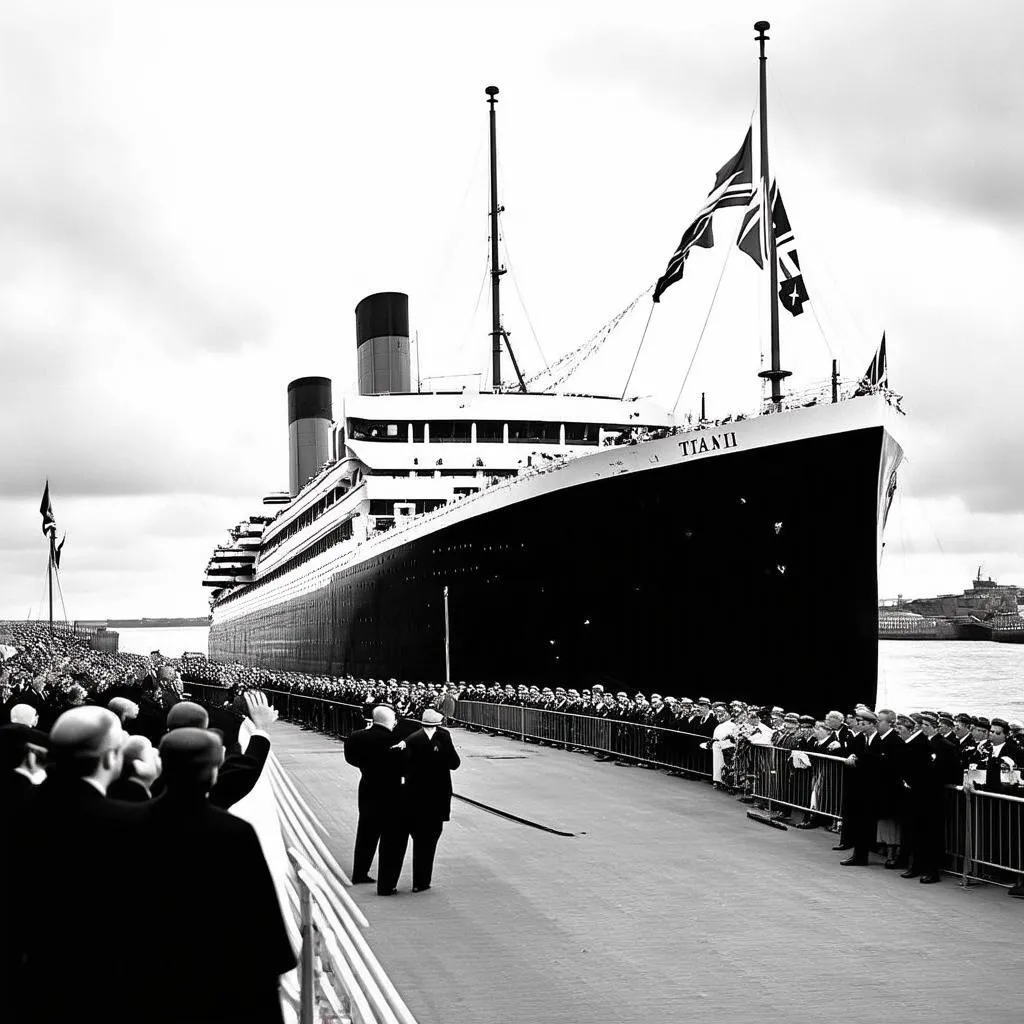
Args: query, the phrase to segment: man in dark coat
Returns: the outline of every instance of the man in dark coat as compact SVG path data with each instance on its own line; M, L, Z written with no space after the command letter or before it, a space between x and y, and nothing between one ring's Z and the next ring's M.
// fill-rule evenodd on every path
M106 791L121 772L124 734L118 718L105 708L77 707L59 715L50 734L48 778L34 792L22 827L10 835L14 862L31 865L33 874L45 882L37 886L12 886L2 924L15 930L21 963L21 1003L5 1003L5 1020L52 1024L74 1020L100 1020L120 1023L138 1019L139 1007L121 989L114 995L96 980L108 977L112 960L118 958L128 978L139 965L129 962L136 947L124 949L123 922L118 910L120 894L146 891L141 869L145 861L138 848L139 808L106 799ZM54 964L60 964L60 983L54 983Z
M372 883L369 871L379 843L381 847L378 865L379 882L378 891L382 894L389 894L395 889L403 861L407 838L396 820L401 813L402 795L402 760L395 743L394 731L397 718L393 709L385 705L379 705L373 709L373 721L370 728L353 733L345 740L344 751L347 762L360 769L361 775L358 792L358 819L353 860L353 884ZM397 856L397 871L393 864Z
M249 719L254 723L245 751L228 755L220 767L216 782L209 795L211 804L226 810L240 801L254 789L266 764L271 747L268 729L278 719L278 712L270 706L263 691L247 691L244 697ZM167 712L166 723L168 731L180 728L195 728L206 729L209 723L209 713L200 705L190 701L180 701ZM153 797L159 796L163 789L164 781L158 778L153 787Z
M279 900L255 830L249 823L212 805L208 799L225 752L218 733L186 727L170 731L161 742L160 753L166 787L162 796L138 809L142 816L142 836L137 855L142 864L202 865L203 891L224 902L224 912L212 915L201 899L195 902L186 882L163 876L151 878L146 894L149 926L144 944L148 969L134 984L143 991L134 992L136 1016L150 1024L220 1024L225 1021L244 1021L248 1024L281 1024L279 976L295 968L296 960L281 913Z
M413 845L413 893L431 889L434 856L444 823L450 820L452 792L451 772L459 767L461 762L448 731L442 728L443 717L434 709L423 711L419 730L404 741L406 782L404 794L405 813Z
M921 882L927 884L939 882L944 848L946 795L944 786L958 782L960 778L959 757L955 747L938 735L938 715L924 711L920 716L922 732L929 746L927 754L915 762L908 780L913 820L911 866L900 876L906 878L920 877Z
M853 853L849 858L840 862L842 866L866 866L869 862L869 853L875 841L877 819L873 796L878 787L880 763L880 749L877 738L877 715L869 709L861 708L857 712L857 722L863 729L854 739L846 765L854 770L844 775L844 786L849 785L849 839L853 846Z

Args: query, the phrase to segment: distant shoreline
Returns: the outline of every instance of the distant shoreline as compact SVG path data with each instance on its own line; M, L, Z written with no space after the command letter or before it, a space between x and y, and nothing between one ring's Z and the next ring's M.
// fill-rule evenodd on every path
M167 628L206 627L210 626L210 616L182 618L152 618L130 619L109 619L106 623L107 627L112 629L119 628Z

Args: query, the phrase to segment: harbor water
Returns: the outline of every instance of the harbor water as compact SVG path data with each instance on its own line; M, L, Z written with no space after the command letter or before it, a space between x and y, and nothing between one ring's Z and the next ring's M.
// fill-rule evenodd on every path
M1001 716L1024 721L1024 646L988 642L882 641L879 645L879 676L877 706L903 711L927 709ZM184 651L207 652L207 627L179 628L126 628L118 630L121 650L142 655L158 650L167 657L179 657ZM729 698L728 692L712 696Z

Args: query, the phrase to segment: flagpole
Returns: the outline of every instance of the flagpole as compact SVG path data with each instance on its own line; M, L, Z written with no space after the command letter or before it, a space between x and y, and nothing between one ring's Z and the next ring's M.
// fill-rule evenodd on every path
M448 601L449 593L449 589L447 585L443 589L445 620L445 669L446 683L450 683L450 648L449 625L449 605Z
M495 103L499 90L497 86L488 86L485 90L489 105L490 177L490 206L492 311L492 389L496 392L500 390L501 382L501 345L502 333L500 311L500 279L504 271L499 264L498 239L498 217L499 213L497 187L496 121Z
M53 573L54 551L54 540L55 530L48 531L49 543L48 578L49 596L49 629L51 637L53 636Z
M782 398L781 381L791 374L781 369L778 304L778 271L776 243L771 206L771 180L769 174L767 131L766 64L765 44L769 37L765 34L771 26L768 21L758 21L753 28L759 33L755 38L760 47L759 66L759 113L760 161L762 184L766 196L765 205L766 232L768 237L768 256L770 280L770 293L769 298L771 345L771 369L759 372L759 376L771 380L772 401L778 410Z

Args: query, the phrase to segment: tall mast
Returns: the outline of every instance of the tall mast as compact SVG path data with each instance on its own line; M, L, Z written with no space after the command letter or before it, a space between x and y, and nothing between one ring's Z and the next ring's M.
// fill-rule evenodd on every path
M497 189L496 124L495 103L499 89L495 86L488 86L485 90L490 108L489 115L490 139L490 224L491 246L492 322L492 386L495 391L501 386L501 349L502 333L500 311L500 277L506 272L499 265L498 242L498 219L499 211Z
M781 370L778 304L778 268L775 237L771 205L767 126L766 69L765 43L770 38L766 34L771 25L766 21L758 21L753 28L759 33L755 38L760 47L759 68L759 106L760 162L762 186L765 191L765 215L768 240L768 256L770 284L769 302L771 341L771 369L762 372L758 375L771 381L773 403L778 408L781 402L781 381L790 375L790 371Z

